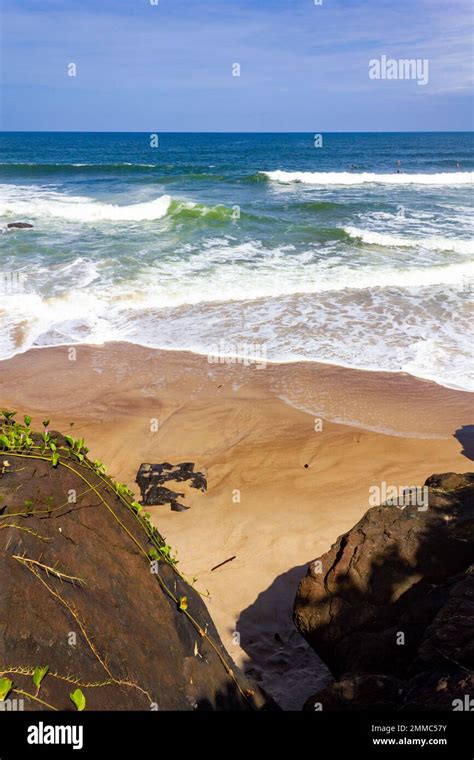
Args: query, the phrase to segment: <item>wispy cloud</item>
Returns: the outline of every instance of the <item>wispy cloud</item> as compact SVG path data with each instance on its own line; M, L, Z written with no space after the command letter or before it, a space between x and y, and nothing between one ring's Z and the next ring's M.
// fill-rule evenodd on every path
M152 128L184 130L255 129L318 130L327 129L469 129L469 95L472 67L472 14L470 0L323 0L322 6L308 0L160 0L156 7L146 0L3 0L3 55L2 78L5 92L3 128L146 130ZM415 82L373 82L368 77L368 61L383 54L395 58L427 58L430 63L429 85L420 89ZM77 77L66 76L69 62L77 64ZM232 77L233 62L241 63L241 77ZM429 94L431 104L424 117L423 112ZM445 111L449 100L449 121Z

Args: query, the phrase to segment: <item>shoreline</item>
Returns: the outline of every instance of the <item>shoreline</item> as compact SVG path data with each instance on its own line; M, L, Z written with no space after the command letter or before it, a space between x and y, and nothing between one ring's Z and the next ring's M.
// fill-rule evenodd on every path
M6 358L0 359L0 369L10 365L7 370L23 357L28 357L27 361L28 365L36 352L42 356L46 353L53 355L62 350L66 352L70 350L91 352L95 351L112 355L117 347L129 347L130 352L149 354L159 357L178 356L191 363L202 362L211 371L215 368L231 370L258 371L256 375L272 369L276 372L283 371L291 373L293 369L298 373L306 371L310 374L337 377L338 381L342 378L345 382L356 379L358 385L361 380L363 387L376 393L383 388L384 384L389 384L392 392L394 387L405 388L413 401L427 393L434 399L439 398L448 399L448 403L456 398L467 405L474 400L473 391L466 389L444 385L430 378L423 378L401 370L384 370L365 368L355 368L347 365L316 361L309 359L297 359L289 361L276 361L264 358L265 366L258 366L260 360L252 361L245 365L244 358L237 355L222 356L218 361L209 361L208 357L215 355L177 348L157 348L138 343L119 340L111 340L100 344L92 343L63 343L52 346L34 346ZM425 438L420 430L402 430L394 428L372 426L363 419L355 419L338 415L331 418L326 411L306 408L295 404L292 400L283 396L278 396L283 402L308 415L321 415L334 424L364 429L376 433L406 437ZM428 437L445 437L436 434ZM226 358L236 359L227 363Z
M391 376L408 377L417 382L429 383L449 391L472 394L474 390L452 385L444 384L430 377L424 377L412 374L404 370L378 369L367 367L356 367L348 364L320 361L303 357L293 359L275 360L264 357L265 368L269 366L278 367L282 366L305 365L317 367L325 367L365 374L374 374L383 378L384 375ZM109 346L120 345L124 344L148 351L164 354L178 354L195 356L207 361L209 356L216 355L211 351L205 353L192 349L150 346L143 343L115 339L97 343L90 343L86 341L82 343L58 343L52 346L33 345L23 350L0 359L0 364L11 361L17 357L35 351L41 351L59 349L79 348L83 347L105 349ZM246 367L261 363L260 360L251 361L245 365L246 357L239 354L221 354L221 360L210 363L227 365L226 358L236 360L228 362L231 365L242 365ZM22 329L20 325L16 329Z
M139 493L135 480L140 463L190 462L207 477L207 493L183 487L186 513L171 512L168 504L146 508L159 530L178 553L179 567L188 577L198 576L197 589L210 591L206 603L228 651L238 664L251 672L268 692L288 709L299 709L306 696L321 687L328 672L292 626L291 611L298 582L305 573L307 563L329 549L339 535L350 529L369 508L369 487L384 482L397 486L420 485L433 473L472 471L472 395L398 373L374 373L312 363L270 364L262 370L237 364L209 364L204 356L187 352L150 350L130 343L110 343L103 346L75 345L76 360L69 360L70 347L33 349L0 363L0 396L2 405L33 417L36 424L49 418L51 429L84 437L93 457L103 462L110 474ZM328 420L330 416L393 427L392 434ZM303 401L314 414L294 407ZM234 555L233 561L213 568Z

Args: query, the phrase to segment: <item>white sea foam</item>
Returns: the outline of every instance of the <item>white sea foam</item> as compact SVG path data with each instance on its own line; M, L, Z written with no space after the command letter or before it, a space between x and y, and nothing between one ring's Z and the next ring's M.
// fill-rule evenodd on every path
M0 216L21 216L27 218L51 218L88 223L103 221L123 222L152 221L163 218L168 214L178 217L181 212L192 211L203 217L209 214L230 218L231 211L222 205L208 206L192 201L174 199L169 195L164 195L149 201L122 205L107 203L85 196L75 196L53 191L46 187L0 185ZM7 231L6 225L2 225L1 231Z
M316 299L310 294L252 301L182 305L178 308L162 308L158 301L153 308L150 292L140 308L131 291L127 297L74 291L65 296L49 298L26 294L22 299L7 296L0 305L0 349L2 359L33 346L64 345L81 342L98 344L114 340L124 340L157 348L194 351L206 355L220 337L231 343L260 343L266 347L269 361L290 361L309 360L375 370L404 371L451 387L474 391L474 371L469 330L469 302L458 290L444 287L437 299L430 288L391 291L391 298L381 291L334 293L323 293ZM17 337L15 327L20 324L24 338L20 346L16 344ZM443 317L453 313L458 314L455 323ZM145 283L135 282L137 289Z
M92 290L73 290L65 295L48 297L26 293L20 300L15 296L3 296L0 306L0 357L5 358L33 346L62 345L77 343L103 343L119 339L158 348L194 351L206 355L220 337L231 343L261 343L266 346L269 361L287 361L310 360L376 370L403 371L453 387L474 390L474 374L469 326L469 301L458 287L448 288L445 281L438 298L429 286L416 289L379 289L339 292L321 292L316 299L312 293L301 293L273 298L222 302L215 301L186 303L193 295L189 292L173 294L175 306L164 302L165 288L161 289L144 276L120 289L94 286ZM17 325L21 325L22 342L18 345ZM445 315L455 314L457 319L451 322Z
M7 358L34 346L49 345L67 345L83 341L90 343L100 344L114 339L116 332L109 321L110 305L96 297L80 290L76 290L63 297L45 298L35 293L25 293L20 300L16 294L2 296L0 315L0 358ZM15 327L22 324L22 342L18 345L15 335Z
M4 185L0 189L0 216L24 216L30 218L37 218L48 217L80 222L115 221L152 221L162 218L167 214L172 198L167 194L147 202L125 205L120 205L101 202L86 196L73 196L33 187L18 186L14 188Z
M159 348L195 350L206 355L221 337L236 345L261 341L268 346L269 361L314 360L368 369L404 371L451 386L474 390L468 311L471 299L468 289L474 270L469 230L455 212L407 210L407 218L372 210L346 217L345 233L368 246L351 245L347 237L341 234L296 245L244 238L233 230L197 239L187 235L155 235L155 229L174 229L176 218L187 220L212 214L226 218L231 214L224 206L209 207L188 200L172 199L168 194L143 202L149 187L135 193L118 205L85 196L62 194L46 186L0 186L1 221L43 219L36 249L35 236L4 237L4 269L27 272L23 296L5 295L0 298L0 359L35 346L126 340ZM56 241L58 231L68 233L76 223L97 223L97 230L73 230L79 241L72 257ZM169 223L154 226L145 244L134 228L109 226L107 222L153 221L167 216ZM30 251L14 260L16 242L33 241ZM318 174L311 177L347 177L359 184L362 175ZM363 175L381 177L388 176L403 184L409 175ZM44 242L56 246L53 258L43 249ZM460 174L412 176L455 178Z
M357 185L371 183L378 183L398 185L406 185L415 184L422 185L445 186L473 185L474 181L474 172L460 172L427 174L415 173L411 174L405 173L372 173L366 172L362 173L340 172L293 172L278 170L274 171L265 171L261 172L271 180L283 183L300 183L312 185Z
M434 253L429 256L435 260L415 266L411 249L386 261L365 253L358 258L351 254L344 258L330 248L324 250L319 247L302 253L297 252L289 245L267 249L258 241L247 241L236 244L225 238L217 237L206 240L198 252L188 243L175 248L171 267L169 257L139 264L129 279L117 279L109 274L114 261L97 263L83 257L68 263L37 267L30 263L27 274L30 282L42 293L44 283L55 287L54 294L93 285L91 292L104 303L120 305L131 310L166 309L207 303L246 302L300 295L315 295L346 291L354 293L392 288L406 289L428 287L451 287L461 292L465 282L474 277L474 262L467 260L450 264Z
M438 236L434 236L419 238L411 238L379 232L371 230L361 229L352 226L348 226L343 229L351 238L359 239L364 243L371 245L376 245L386 247L421 248L434 251L452 251L456 253L470 255L474 254L474 241L460 240Z
M58 263L47 266L40 266L33 271L31 265L25 269L26 283L28 283L28 276L32 275L36 286L45 280L51 288L56 284L60 287L66 286L71 283L74 283L74 288L79 290L87 287L100 277L99 265L95 262L82 257L77 257L76 259L63 263Z
M178 262L172 278L167 277L165 270L160 277L160 269L143 269L132 284L114 285L108 297L118 299L133 309L160 308L164 309L203 303L243 302L303 294L314 295L344 291L361 291L390 288L451 287L461 289L465 280L474 277L474 263L439 264L427 267L360 265L335 264L327 267L327 262L289 262L283 251L279 249L263 262L256 262L253 268L227 261L226 266L217 267L210 277L209 266L219 255L224 261L223 252L220 248L218 253L203 252L202 257L196 257ZM244 246L236 246L239 251Z

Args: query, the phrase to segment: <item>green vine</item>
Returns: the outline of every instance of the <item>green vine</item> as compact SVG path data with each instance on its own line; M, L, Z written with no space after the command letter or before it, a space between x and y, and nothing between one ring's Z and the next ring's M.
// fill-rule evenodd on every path
M31 417L25 415L22 423L15 420L16 412L3 410L0 419L0 450L6 458L0 464L0 474L11 470L12 465L8 458L29 458L48 461L54 469L61 466L69 470L82 480L87 487L83 493L92 491L135 544L148 564L152 561L163 561L185 582L190 583L178 570L176 556L171 555L172 550L152 523L148 513L143 513L143 507L135 499L133 492L124 484L107 475L105 466L98 460L91 462L87 457L89 450L86 446L83 438L75 439L69 435L63 436L66 445L58 441L49 430L49 420L43 421L43 431L40 435L31 431ZM207 640L243 697L250 704L251 691L242 689L219 647L189 611L187 597L177 597L168 586L158 571L155 576L164 592L172 599L178 609L190 622L201 637ZM147 550L127 528L99 490L98 484L91 483L87 476L92 473L100 482L104 489L112 491L122 504L136 519L152 546ZM33 510L33 503L29 501L24 512L14 513L16 517L40 514L50 514L68 505L69 501L54 510L50 504L47 510ZM25 565L48 589L52 593L56 595L40 576L33 561L26 558L14 557ZM14 689L18 693L22 693L33 700L42 701L33 695ZM50 573L57 576L62 574L53 568L46 568ZM0 519L14 515L8 514L0 515ZM106 666L103 668L111 675ZM74 577L73 581L81 581ZM112 676L112 682L117 682Z

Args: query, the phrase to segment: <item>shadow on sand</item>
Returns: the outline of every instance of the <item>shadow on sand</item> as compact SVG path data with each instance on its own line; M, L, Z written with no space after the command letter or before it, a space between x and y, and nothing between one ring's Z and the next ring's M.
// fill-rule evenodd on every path
M474 462L474 425L470 425L465 425L455 431L454 436L462 446L462 450L461 452L464 456Z
M244 665L245 672L267 691L284 710L300 710L309 694L313 693L324 686L330 675L325 665L296 630L292 620L293 605L299 582L306 575L308 564L295 567L277 577L268 589L259 594L254 603L241 612L237 625L237 630L240 634L240 644L248 658Z
M299 583L306 575L308 565L295 567L279 576L240 616L237 625L241 638L240 644L249 659L244 668L285 710L300 710L306 698L322 689L331 678L325 662L336 678L345 673L381 674L407 681L419 675L423 683L415 689L413 699L432 706L453 698L450 688L440 694L429 680L438 670L449 679L455 692L466 670L464 661L472 636L472 619L468 615L471 578L468 568L474 561L472 530L474 515L474 473L434 475L427 482L431 489L429 509L400 503L375 508L367 513L354 529L343 535L322 559L325 570L306 579L297 608L297 616L324 663L294 628L292 611ZM455 433L470 453L472 425ZM451 616L457 608L457 627L452 631ZM442 607L445 614L430 629ZM404 633L403 646L397 645L400 632Z

